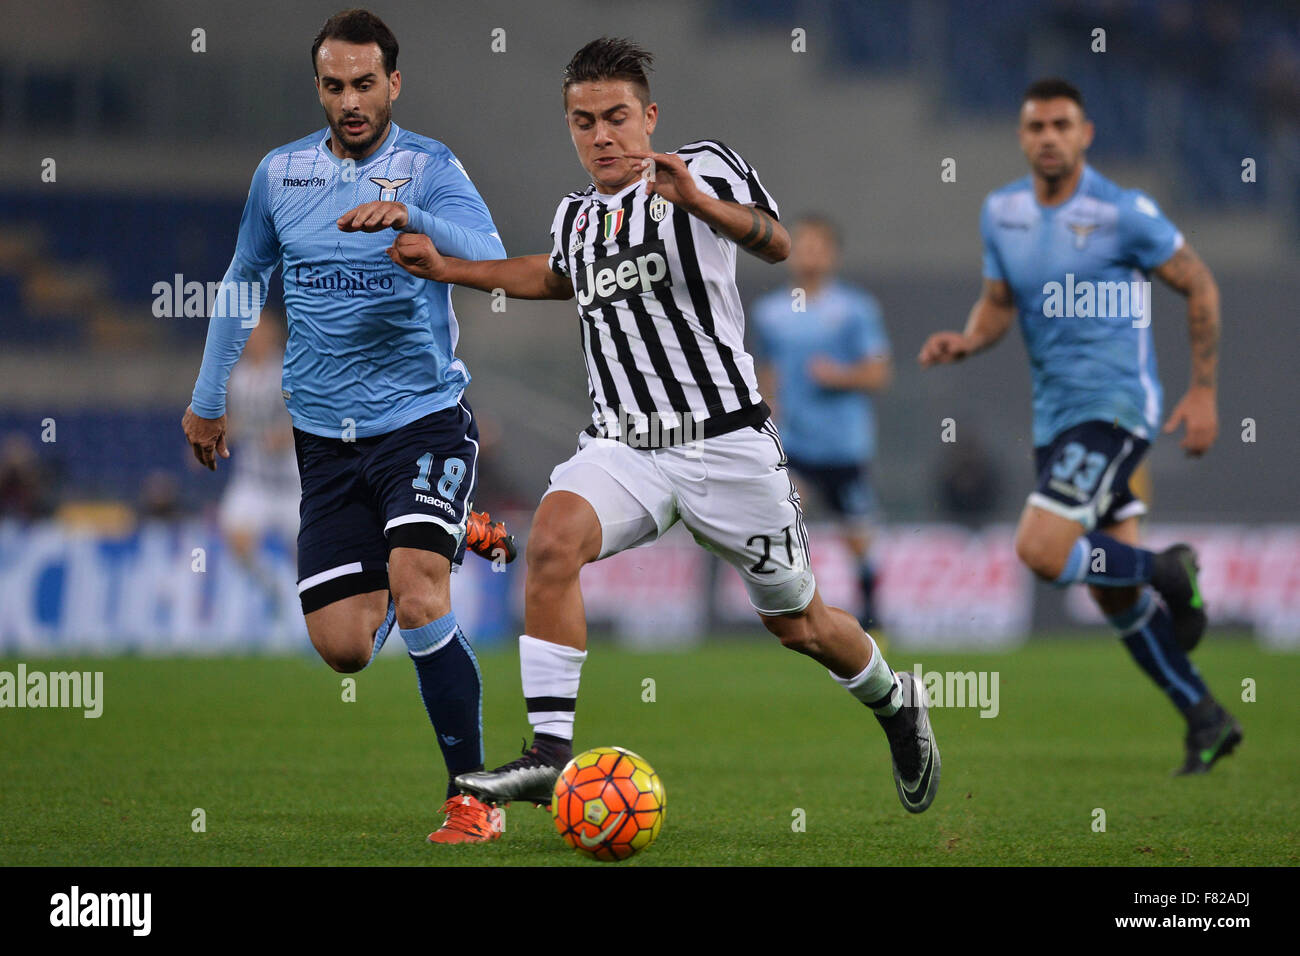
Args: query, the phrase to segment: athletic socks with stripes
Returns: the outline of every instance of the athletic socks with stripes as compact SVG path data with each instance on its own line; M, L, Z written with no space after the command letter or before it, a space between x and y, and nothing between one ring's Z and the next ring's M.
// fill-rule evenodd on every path
M1135 605L1126 611L1108 617L1109 622L1119 631L1122 641L1138 665L1169 698L1176 708L1186 717L1200 701L1210 696L1208 689L1197 670L1174 637L1171 615L1149 588L1143 588Z
M576 705L582 665L588 652L521 634L519 641L521 678L529 721L534 731L534 744L548 761L554 763L566 752L571 752Z
M1062 587L1082 582L1101 587L1129 587L1149 582L1154 555L1151 551L1129 545L1101 532L1093 531L1078 538L1073 545L1061 574L1052 583Z
M903 703L900 685L894 672L890 669L878 647L870 635L866 635L871 647L871 657L865 668L857 676L845 679L829 671L830 676L854 697L872 710L877 717L886 718L894 715Z
M416 670L418 687L427 712L435 731L449 775L447 797L452 797L459 792L451 782L458 774L484 769L481 708L482 692L480 671L473 650L457 624L454 613L448 614L418 628L400 630Z

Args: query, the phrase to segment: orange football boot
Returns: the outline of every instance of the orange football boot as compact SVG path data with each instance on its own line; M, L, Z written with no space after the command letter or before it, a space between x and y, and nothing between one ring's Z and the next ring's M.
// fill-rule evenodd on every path
M429 842L442 844L483 843L500 838L505 826L504 810L499 807L490 807L469 794L461 794L448 799L439 810L447 816L442 826L427 838Z
M505 564L512 562L518 555L513 535L508 533L503 521L492 522L487 512L471 511L466 523L466 544L469 549L489 561L503 560Z

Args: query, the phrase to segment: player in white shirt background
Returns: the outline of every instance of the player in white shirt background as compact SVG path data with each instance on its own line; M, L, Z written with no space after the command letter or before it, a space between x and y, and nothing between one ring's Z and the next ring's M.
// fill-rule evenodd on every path
M236 449L231 458L231 476L220 501L218 520L223 539L252 590L265 596L272 612L273 631L277 637L305 631L295 605L296 591L291 561L283 575L263 558L263 545L268 535L274 536L292 559L295 554L301 493L291 422L281 391L284 339L283 321L269 309L264 309L229 380L229 436ZM286 602L283 586L288 586Z

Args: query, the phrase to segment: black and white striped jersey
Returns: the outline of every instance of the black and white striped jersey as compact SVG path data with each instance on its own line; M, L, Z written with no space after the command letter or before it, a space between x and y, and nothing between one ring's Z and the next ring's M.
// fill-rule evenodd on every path
M229 378L227 403L232 428L236 430L233 446L236 450L231 462L231 481L248 481L264 487L296 490L299 485L299 472L291 435L292 424L282 392L282 369L280 360L271 359L256 363L246 358L236 364ZM280 432L278 450L270 451L276 433Z
M757 390L753 360L744 347L744 316L735 278L736 244L658 195L648 195L645 182L640 180L614 195L601 195L593 185L563 198L552 223L551 269L573 281L594 416L587 433L626 440L644 447L680 439L654 440L682 424L687 439L711 436L763 421L769 412ZM716 140L700 140L676 149L702 190L715 198L760 207L777 217L778 206L763 187L755 170L740 155Z

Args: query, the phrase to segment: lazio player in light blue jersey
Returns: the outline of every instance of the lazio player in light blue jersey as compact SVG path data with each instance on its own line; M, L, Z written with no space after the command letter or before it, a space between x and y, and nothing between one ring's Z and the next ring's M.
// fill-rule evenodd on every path
M288 333L281 389L292 419L302 491L298 545L299 593L311 640L323 659L339 672L355 672L368 665L396 624L416 667L418 685L447 766L446 823L428 839L437 843L483 842L500 836L501 813L460 792L449 782L459 773L482 769L481 684L477 661L450 608L449 573L465 552L467 529L514 555L503 527L470 510L477 472L478 435L473 415L463 395L470 374L456 354L457 326L449 285L419 280L393 264L386 253L395 230L420 231L467 259L494 259L506 255L490 215L462 165L444 144L399 128L390 117L401 87L396 39L380 19L364 10L349 10L328 19L311 48L317 88L329 127L272 151L256 167L233 256L210 324L203 362L183 427L198 459L211 469L225 448L226 382L257 318L272 271L282 269Z
M1216 376L1219 311L1218 289L1211 273L1149 196L1113 184L1084 161L1094 133L1078 90L1063 80L1049 78L1029 86L1021 109L1019 137L1032 174L989 194L980 219L984 250L984 289L962 332L939 332L928 338L919 355L922 366L956 361L993 345L1017 319L1031 363L1038 486L1028 499L1016 536L1017 556L1041 578L1062 587L1084 582L1132 656L1187 720L1186 753L1180 774L1205 773L1243 739L1240 724L1216 702L1187 653L1198 643L1206 623L1194 550L1180 543L1158 554L1138 546L1138 519L1147 508L1129 489L1129 478L1160 429L1162 396L1152 344L1148 275L1153 274L1187 298L1192 364L1190 386L1162 428L1168 434L1185 425L1182 447L1193 457L1207 452L1217 433Z
M892 374L889 343L877 300L867 292L836 278L840 241L835 225L823 216L808 215L794 225L789 263L793 287L772 292L758 300L750 311L761 390L773 406L789 464L804 485L814 487L825 505L844 522L843 539L857 560L863 627L870 630L874 619L875 570L870 556L871 526L877 511L869 467L875 452L876 427L871 393L886 389Z

